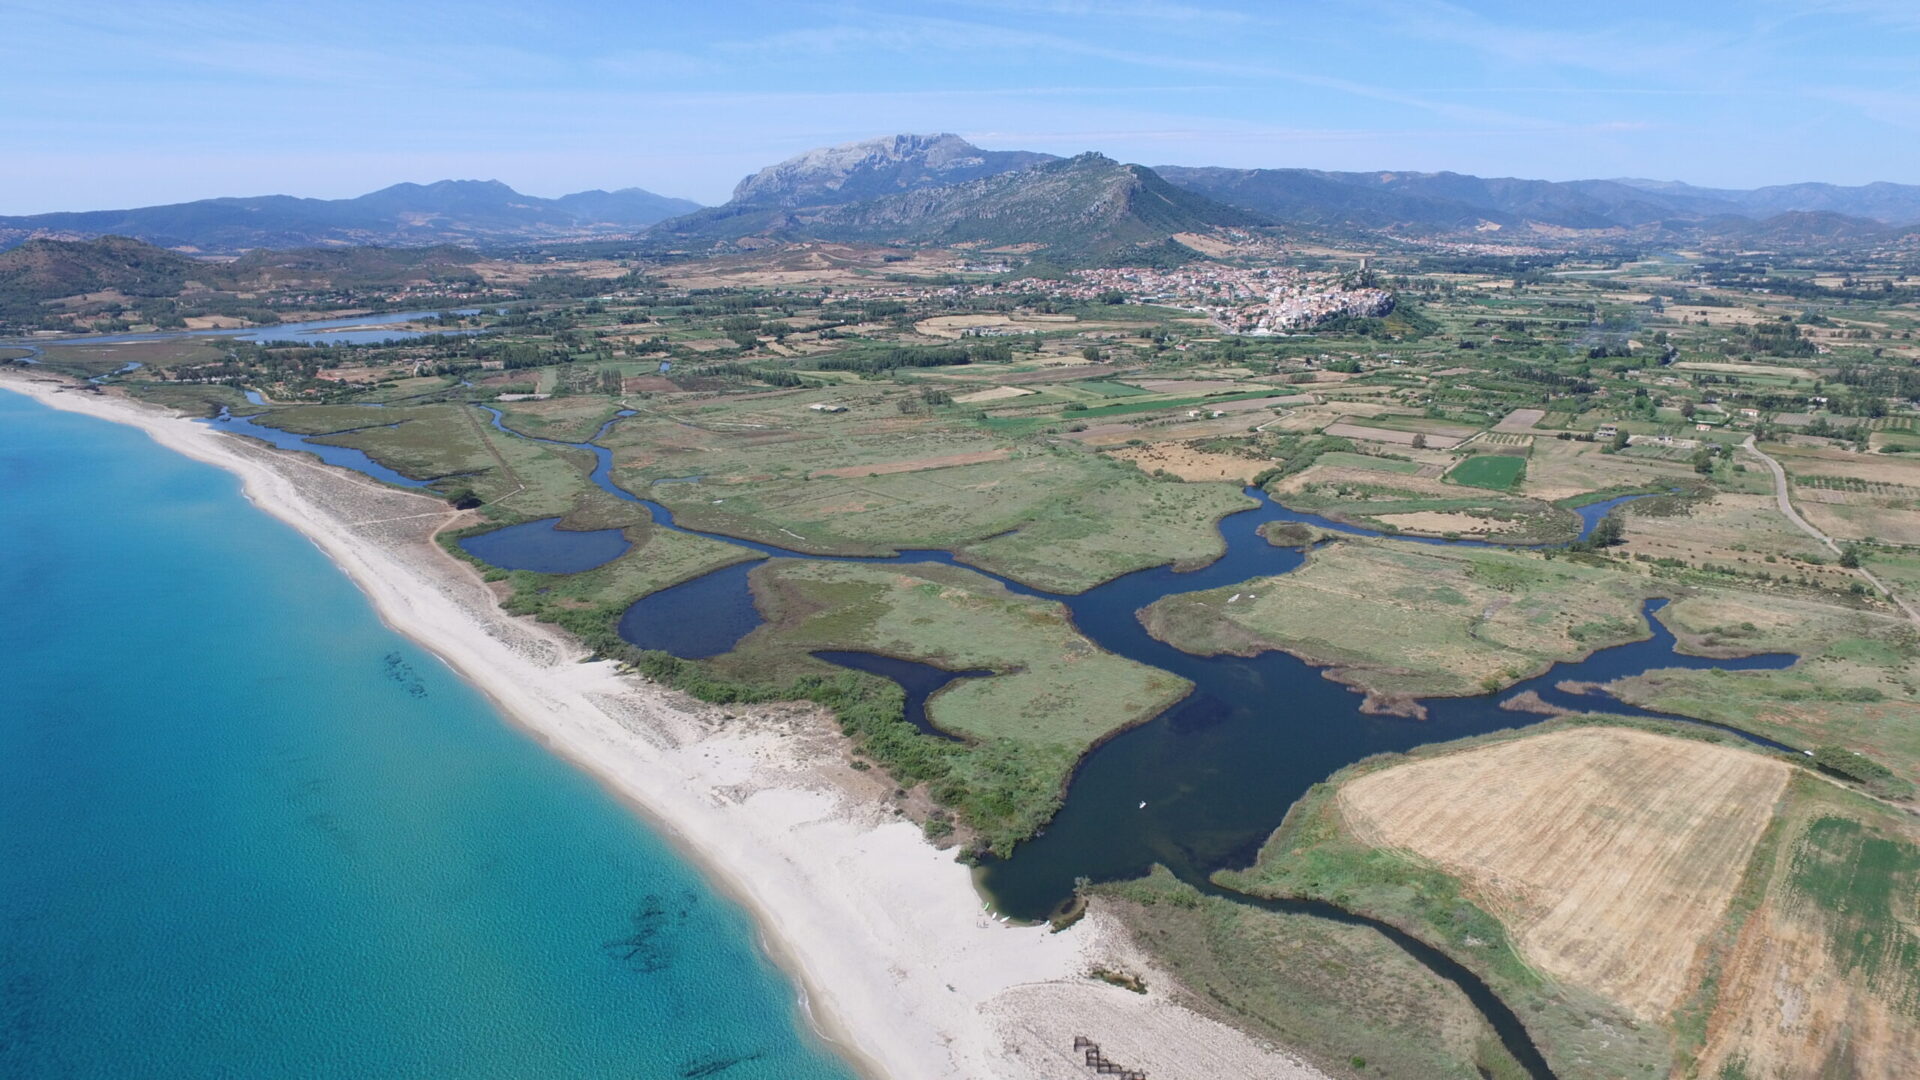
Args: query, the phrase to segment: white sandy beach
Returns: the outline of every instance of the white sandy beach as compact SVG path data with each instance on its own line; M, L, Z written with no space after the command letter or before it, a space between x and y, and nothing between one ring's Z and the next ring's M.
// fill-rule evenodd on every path
M0 374L0 385L58 408L138 427L162 446L238 474L251 501L306 534L365 591L387 623L437 654L495 701L504 713L631 802L758 918L773 956L802 986L819 1030L867 1073L896 1079L1061 1080L1095 1075L1073 1048L1075 1035L1095 1039L1111 1059L1156 1078L1322 1077L1294 1057L1180 1006L1168 975L1153 969L1100 908L1064 933L999 924L984 911L967 869L933 846L879 796L891 786L849 767L842 739L817 712L788 707L729 714L619 672L611 662L582 663L579 648L540 624L503 614L475 571L440 551L430 536L458 516L438 500L390 489L301 455L281 452L113 395L74 388L27 370ZM1138 995L1087 976L1096 965L1145 975L1151 992Z

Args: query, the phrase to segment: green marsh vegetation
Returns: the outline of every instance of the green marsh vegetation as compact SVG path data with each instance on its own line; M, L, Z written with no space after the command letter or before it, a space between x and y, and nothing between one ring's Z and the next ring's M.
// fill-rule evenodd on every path
M844 671L808 655L815 650L855 650L899 657L951 670L987 669L996 675L956 682L928 702L929 722L965 741L951 742L918 732L899 717L840 717L857 750L909 783L925 782L934 801L952 809L982 849L1004 854L1052 817L1077 761L1093 746L1120 730L1150 719L1189 691L1184 680L1098 649L1074 629L1063 605L1018 594L963 568L932 564L870 565L773 559L752 574L755 597L768 622L727 655L674 669L684 679L697 667L709 688L793 685L808 677L839 678ZM757 689L740 693L770 701Z
M1201 893L1158 866L1145 879L1091 886L1089 894L1130 929L1138 941L1190 991L1194 1005L1229 1024L1245 1027L1299 1051L1338 1076L1357 1058L1367 1061L1366 1075L1520 1079L1526 1076L1461 990L1430 972L1377 930L1306 915L1277 912Z

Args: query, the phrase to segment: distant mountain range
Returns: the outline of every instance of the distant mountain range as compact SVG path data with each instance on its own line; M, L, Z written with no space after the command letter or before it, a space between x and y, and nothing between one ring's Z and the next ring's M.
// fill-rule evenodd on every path
M548 199L525 195L500 182L445 180L430 184L402 183L351 199L323 200L278 195L211 199L138 209L55 213L0 218L0 248L36 237L71 239L117 234L180 250L219 253L261 248L361 245L420 246L448 243L476 245L630 234L658 221L698 209L699 204L634 188L611 192L594 190Z
M1856 187L1809 183L1740 191L1643 180L1589 180L1558 182L1505 178L1484 178L1457 173L1337 172L1297 169L1238 169L1161 166L1158 170L1169 182L1284 221L1326 226L1443 231L1487 228L1623 231L1654 229L1682 233L1726 218L1760 220L1787 214L1824 214L1856 219L1859 232L1920 223L1920 186L1879 183Z
M226 253L262 248L367 245L409 247L448 244L491 246L614 237L657 251L733 251L808 239L898 244L963 244L1080 262L1173 253L1174 235L1268 228L1294 232L1384 232L1428 236L1459 234L1778 246L1854 244L1896 239L1920 223L1920 185L1881 183L1852 187L1811 183L1735 191L1640 179L1549 181L1434 173L1125 165L1095 153L1064 159L1036 152L983 150L953 134L902 134L808 151L746 177L723 206L707 208L634 188L545 199L520 194L496 180L401 184L353 199L227 198L140 209L0 217L0 249L30 239L124 235L185 252Z

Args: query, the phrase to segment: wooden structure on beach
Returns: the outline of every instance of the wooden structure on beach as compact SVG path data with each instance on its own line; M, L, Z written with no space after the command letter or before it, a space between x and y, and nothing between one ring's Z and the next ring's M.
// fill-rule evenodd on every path
M1075 1036L1073 1050L1083 1053L1085 1066L1097 1074L1117 1076L1121 1080L1150 1080L1146 1070L1131 1069L1110 1060L1104 1055L1098 1043L1085 1036Z

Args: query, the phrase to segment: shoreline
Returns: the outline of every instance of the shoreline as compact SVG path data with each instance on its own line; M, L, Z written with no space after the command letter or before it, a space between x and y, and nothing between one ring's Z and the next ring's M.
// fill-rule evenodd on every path
M462 516L435 498L389 488L298 454L260 447L122 396L84 390L30 371L7 373L0 385L52 407L138 428L161 446L237 475L248 501L307 536L365 594L384 623L435 655L489 699L502 717L599 781L698 868L708 883L751 915L763 950L795 983L798 1009L821 1039L863 1077L1052 1079L1085 1073L1070 1049L1074 1035L1088 1034L1162 1077L1254 1076L1308 1080L1322 1075L1293 1055L1183 1007L1171 992L1137 995L1087 977L1092 967L1130 966L1167 988L1175 983L1138 952L1115 922L1097 911L1064 932L1002 924L987 913L966 868L927 840L882 797L892 783L851 769L840 736L811 711L776 707L751 720L620 673L612 662L580 662L586 651L554 629L503 612L475 569L440 550L432 535Z

